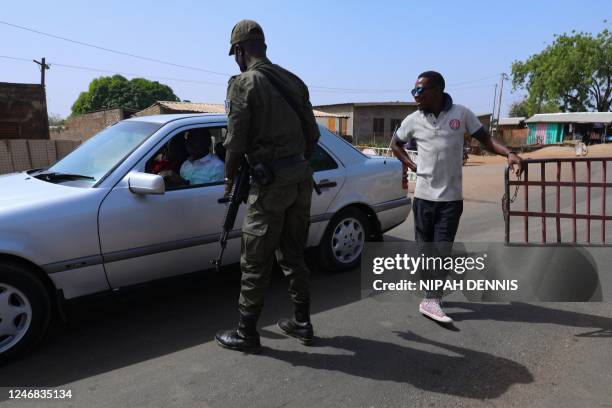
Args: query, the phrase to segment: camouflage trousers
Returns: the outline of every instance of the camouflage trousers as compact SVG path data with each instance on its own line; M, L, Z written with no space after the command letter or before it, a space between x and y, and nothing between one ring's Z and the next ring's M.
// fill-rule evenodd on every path
M299 183L279 186L261 187L254 186L249 193L247 211L243 224L241 259L241 289L239 301L239 311L244 314L259 314L263 306L266 292L270 282L272 268L275 257L284 274L289 279L289 292L293 301L297 303L310 302L309 281L310 272L304 261L304 251L307 245L312 189L312 178Z

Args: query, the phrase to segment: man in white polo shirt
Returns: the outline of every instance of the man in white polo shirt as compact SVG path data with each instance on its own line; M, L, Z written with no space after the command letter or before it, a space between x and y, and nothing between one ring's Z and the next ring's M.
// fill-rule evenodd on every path
M412 93L417 104L418 110L405 118L392 139L391 147L396 157L417 174L417 179L413 203L413 210L415 225L415 240L420 243L429 242L454 242L463 208L462 183L462 167L464 136L466 132L481 142L488 151L507 157L509 165L513 168L516 164L516 175L522 174L522 159L488 134L472 111L462 105L454 104L451 96L444 92L445 82L441 74L434 71L426 71L419 75ZM419 308L421 313L439 322L449 323L453 320L445 314L441 306L442 290L427 292ZM413 162L402 146L412 140L416 141L418 149L417 163ZM445 279L447 275L438 271L423 271L423 279Z

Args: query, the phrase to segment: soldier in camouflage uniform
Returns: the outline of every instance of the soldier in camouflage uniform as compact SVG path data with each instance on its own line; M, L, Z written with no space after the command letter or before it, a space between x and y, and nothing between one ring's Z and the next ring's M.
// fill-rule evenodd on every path
M265 39L262 28L254 21L242 20L232 29L230 54L234 56L242 73L229 79L226 104L228 119L228 134L225 144L227 150L225 169L226 194L230 192L238 165L245 154L251 167L263 163L274 173L274 181L267 186L254 181L249 192L247 210L242 229L241 269L242 273L239 306L240 319L236 329L217 333L216 340L219 345L230 349L253 352L261 351L260 340L256 325L264 303L265 292L269 285L274 256L289 282L289 291L295 307L294 318L279 321L278 325L285 333L298 339L305 345L313 342L313 329L310 319L309 271L304 260L304 252L307 242L313 181L309 161L320 135L312 110L307 87L298 77L267 59Z

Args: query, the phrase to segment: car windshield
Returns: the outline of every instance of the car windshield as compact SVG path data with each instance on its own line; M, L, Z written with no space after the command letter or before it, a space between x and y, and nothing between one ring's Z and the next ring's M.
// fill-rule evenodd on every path
M139 145L162 126L160 124L136 121L124 121L109 127L97 134L47 170L46 173L55 175L80 176L93 184L97 182L111 170L119 164ZM47 181L52 180L48 177Z

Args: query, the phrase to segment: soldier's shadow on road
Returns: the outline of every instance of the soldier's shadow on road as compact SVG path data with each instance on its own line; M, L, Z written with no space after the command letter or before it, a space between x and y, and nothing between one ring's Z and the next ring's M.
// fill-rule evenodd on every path
M326 371L336 371L355 376L380 381L390 381L410 384L422 390L474 399L491 399L499 397L515 384L525 384L533 382L534 378L527 368L517 362L490 354L427 339L410 332L395 332L399 337L409 342L404 345L348 336L340 336L318 339L318 347L332 348L331 352L322 353L316 348L311 352L265 349L264 356L284 361L295 366L301 366ZM442 352L433 352L411 347L411 343L438 347Z
M459 302L444 302L448 308L458 308L466 310L460 312L448 310L448 314L456 321L475 320L492 320L514 322L521 322L533 324L554 324L571 327L582 328L596 328L576 335L576 337L596 337L605 338L612 337L612 318L550 308L535 304L516 302L506 304Z
M233 265L219 272L200 272L186 276L158 281L141 286L76 301L69 304L69 321L65 323L55 322L43 342L26 356L0 366L0 386L47 387L59 386L194 347L203 346L206 354L209 345L217 350L213 340L216 331L235 327L238 317L237 304L240 285L240 268ZM360 271L330 274L316 269L312 271L313 314L360 300ZM260 328L274 324L279 318L289 316L293 310L287 292L287 283L281 272L275 271L260 322Z

